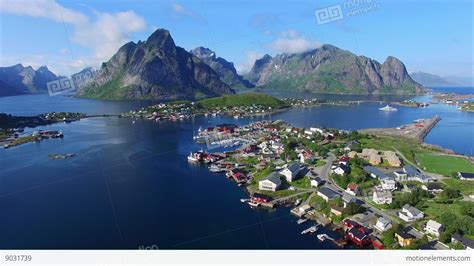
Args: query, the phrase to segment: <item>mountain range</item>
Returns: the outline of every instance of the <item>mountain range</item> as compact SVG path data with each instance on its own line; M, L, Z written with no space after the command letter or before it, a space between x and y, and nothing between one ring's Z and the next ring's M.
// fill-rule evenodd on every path
M389 56L383 64L364 56L359 56L331 45L323 45L322 47L302 53L294 54L280 54L273 57L266 55L256 61L252 69L245 77L258 87L270 89L322 93L380 94L416 94L424 91L423 87L411 78L402 62L395 57Z
M250 72L243 76L238 74L232 62L216 56L215 52L202 46L189 51L176 45L169 31L165 29L158 29L144 41L125 43L108 61L103 63L93 82L89 82L78 91L77 96L102 99L155 99L164 100L187 99L199 99L235 93L234 89L250 88L254 87L275 90L324 93L375 94L415 94L423 92L425 88L410 77L404 64L395 57L389 56L382 64L365 56L359 56L331 45L324 45L319 48L302 53L270 55L266 55L256 61ZM46 82L59 78L45 67L41 67L37 70L19 65L0 68L0 96L46 91Z
M198 47L193 50L189 52L196 56L213 69L218 75L221 80L233 88L251 88L255 86L252 83L246 80L241 76L237 72L232 62L230 62L220 57L216 57L216 53L208 48Z
M13 66L7 67L0 67L0 96L9 96L33 93L46 92L47 88L46 83L55 80L59 78L45 66L42 66L35 70L30 66L24 67L21 63Z
M158 28L145 42L139 41L138 43L130 42L122 46L110 60L102 65L102 70L94 82L80 90L77 95L85 97L107 99L158 99L163 100L186 99L198 99L234 93L230 86L224 83L213 69L197 57L175 44L168 30Z
M419 71L420 72L414 72L410 74L413 79L424 86L429 87L449 87L474 86L474 82L473 78L466 77L450 76L446 77L442 77L438 75L428 73Z

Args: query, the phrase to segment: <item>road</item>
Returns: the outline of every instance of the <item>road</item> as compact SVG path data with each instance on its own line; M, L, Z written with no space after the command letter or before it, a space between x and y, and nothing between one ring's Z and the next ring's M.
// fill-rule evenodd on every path
M321 179L325 180L324 187L327 187L331 189L340 193L342 193L345 189L341 188L330 179L330 168L333 163L337 158L331 153L329 153L329 157L328 157L326 165L324 165L320 173L320 175ZM355 197L361 202L361 206L362 206L373 213L383 217L393 222L394 218L389 215L378 209L366 203L362 197Z

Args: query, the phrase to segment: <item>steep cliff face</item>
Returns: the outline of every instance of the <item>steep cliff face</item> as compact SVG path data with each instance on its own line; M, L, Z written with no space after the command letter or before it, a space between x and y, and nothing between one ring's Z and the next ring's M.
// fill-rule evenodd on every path
M215 52L207 48L202 47L198 47L190 51L190 52L212 68L218 75L221 80L233 88L250 88L254 87L252 83L246 80L241 76L237 72L232 62L230 62L223 58L217 57Z
M130 42L122 46L110 60L102 65L102 69L93 82L78 92L78 96L106 99L196 99L234 93L228 85L221 81L215 71L201 60L180 47L176 46L169 32L164 29L158 29L144 42L134 43Z
M21 64L18 64L13 66L7 67L0 67L0 96L5 96L25 94L43 92L47 92L47 87L46 83L50 81L56 80L58 77L45 66L42 66L35 71L31 66L25 67Z
M364 56L358 56L331 45L325 45L320 48L303 53L295 54L281 54L272 58L267 55L257 61L251 71L246 77L257 86L272 89L330 93L379 94L383 93L404 94L414 94L422 92L423 88L410 77L403 63L394 57L389 56L383 64Z

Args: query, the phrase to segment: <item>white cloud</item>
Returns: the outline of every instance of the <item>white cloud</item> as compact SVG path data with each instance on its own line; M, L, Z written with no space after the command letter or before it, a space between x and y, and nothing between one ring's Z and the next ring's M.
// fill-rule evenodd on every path
M245 58L243 61L236 65L236 69L239 74L245 74L249 72L253 66L256 60L259 59L263 56L263 54L255 52L256 51L246 51L245 54Z
M102 62L108 60L117 50L120 46L129 41L132 34L146 29L146 23L144 19L133 11L129 11L113 13L104 13L96 11L94 21L82 13L62 6L54 0L38 0L34 1L26 0L1 0L0 11L16 15L27 16L46 19L61 23L72 25L73 29L73 33L70 37L71 41L91 50L93 54L89 57L80 59L74 58L70 59L70 63L65 65L75 66L79 67L84 64L77 62L86 62L96 66Z
M314 49L320 46L320 43L303 36L295 30L291 29L290 30L284 31L279 33L277 38L266 46L268 48L278 53L300 53L305 52L309 50Z
M94 53L94 57L98 60L107 60L116 52L119 47L129 41L131 33L138 32L145 29L146 24L143 18L132 11L125 11L127 12L109 13L98 13L96 22L81 25L76 28L71 40L79 44L84 47L90 48Z

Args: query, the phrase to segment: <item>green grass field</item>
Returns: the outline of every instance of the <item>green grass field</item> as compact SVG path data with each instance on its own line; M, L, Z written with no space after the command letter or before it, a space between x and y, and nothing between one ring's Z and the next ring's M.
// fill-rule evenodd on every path
M442 181L447 185L451 187L459 190L465 195L467 195L474 194L474 181L461 180L452 178L450 179L446 179Z
M422 169L428 172L436 173L441 174L445 176L451 176L451 173L456 172L474 172L474 164L470 162L463 158L459 157L444 155L439 155L427 153L417 153L416 156L417 159L420 163Z

